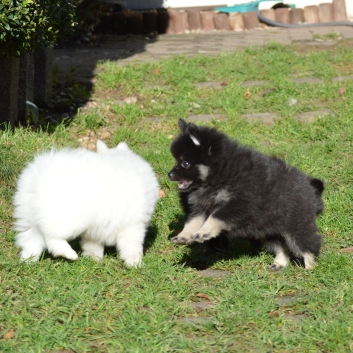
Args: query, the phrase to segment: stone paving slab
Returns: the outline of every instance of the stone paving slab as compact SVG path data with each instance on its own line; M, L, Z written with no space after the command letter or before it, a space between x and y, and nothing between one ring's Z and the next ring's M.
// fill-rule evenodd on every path
M202 277L213 278L220 278L227 275L229 275L232 273L229 271L217 270L207 269L209 270L204 270L198 271L198 274L202 276Z
M187 55L194 55L201 54L214 56L224 52L232 52L242 48L254 46L263 46L271 42L277 41L283 44L292 44L301 41L307 43L317 44L315 38L315 34L340 33L343 38L353 38L353 27L331 26L326 27L308 28L272 28L265 30L256 30L240 32L233 31L198 33L174 35L161 35L156 38L132 37L125 41L117 40L113 38L97 47L78 47L63 49L58 49L54 51L54 63L62 70L67 71L76 66L76 70L81 72L87 76L93 76L92 71L99 60L112 60L118 63L123 64L130 62L142 62L160 60L171 56L180 54ZM335 41L325 41L319 44L327 43L334 46Z
M214 120L220 121L227 120L227 118L225 115L219 114L200 114L196 115L192 115L185 119L189 122L210 122Z
M180 318L176 320L179 322L189 324L189 323L194 324L199 324L201 325L206 324L213 321L212 320L210 317L183 317L185 318Z
M316 111L304 112L294 116L295 119L302 122L311 123L315 121L316 119L323 118L327 116L335 116L334 112L330 110L318 110L320 111Z
M190 303L191 307L193 307L198 312L199 312L210 309L215 305L212 302L208 301L201 301L199 302L194 302Z
M305 84L303 83L312 84L319 84L323 82L322 79L313 77L301 77L299 78L289 78L289 81L293 82L299 85L300 84Z
M332 78L332 82L342 82L349 81L353 80L353 75L349 75L345 76L341 76Z
M248 122L250 123L257 122L261 122L265 124L266 125L270 125L274 124L275 120L281 119L281 116L277 113L256 113L252 114L242 114L240 117L244 119Z
M195 83L194 86L198 88L209 89L220 89L224 87L224 83L223 85L222 82L198 82L200 83Z
M244 82L240 83L240 86L250 87L259 86L267 84L271 84L271 82L267 80L255 80L253 81L242 81Z

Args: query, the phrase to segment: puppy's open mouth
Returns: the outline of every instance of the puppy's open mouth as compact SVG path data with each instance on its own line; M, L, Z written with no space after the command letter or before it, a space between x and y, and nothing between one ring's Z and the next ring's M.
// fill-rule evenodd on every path
M185 180L181 182L178 185L178 189L183 190L183 189L187 189L193 182L194 181Z

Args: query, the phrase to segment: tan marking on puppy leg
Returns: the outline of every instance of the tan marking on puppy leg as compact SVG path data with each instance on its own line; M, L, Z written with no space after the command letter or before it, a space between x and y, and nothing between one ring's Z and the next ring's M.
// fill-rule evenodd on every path
M290 259L290 257L287 250L282 247L283 246L277 245L272 245L271 247L272 249L275 253L275 257L274 261L270 266L270 270L273 271L277 271L282 269L288 266Z
M199 230L203 225L205 221L205 217L203 216L198 216L188 220L184 227L184 228L181 233L171 239L173 243L178 244L185 244L189 243L193 241L192 238L193 234Z
M277 252L275 257L274 262L283 267L287 267L289 263L289 256L282 250L281 250Z
M207 240L217 237L222 231L226 230L230 230L230 227L223 221L218 219L211 216L210 216L199 230L198 232L193 235L192 240L197 242L202 243Z
M315 258L313 254L308 252L309 253L303 253L303 254L305 269L309 270L313 269L316 265Z

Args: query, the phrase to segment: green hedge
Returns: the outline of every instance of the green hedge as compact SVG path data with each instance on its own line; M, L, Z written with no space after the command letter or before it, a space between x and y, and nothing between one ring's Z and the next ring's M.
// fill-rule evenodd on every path
M0 55L7 56L18 56L24 52L28 52L53 45L58 38L66 35L71 32L74 21L76 0L1 0L0 7Z
M99 22L99 16L106 8L104 0L77 0L76 16L75 21L77 24L75 27L75 33L79 35L79 34L83 34L89 31L93 31L95 27Z

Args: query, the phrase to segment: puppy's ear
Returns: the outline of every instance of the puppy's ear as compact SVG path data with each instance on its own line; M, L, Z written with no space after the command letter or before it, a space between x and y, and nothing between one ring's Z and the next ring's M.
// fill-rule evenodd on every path
M178 122L178 125L182 132L186 132L188 128L188 124L184 120L180 118Z
M98 154L102 154L108 151L109 149L104 142L98 139L97 142L96 146Z
M191 139L196 146L200 146L201 145L201 141L199 132L199 128L195 125L190 123L189 125L188 123L188 132Z
M178 124L179 127L183 133L188 132L191 139L196 146L200 146L199 130L197 126L191 123L187 123L187 122L180 118Z
M129 148L126 142L120 142L116 147L116 149L121 150L129 150Z

